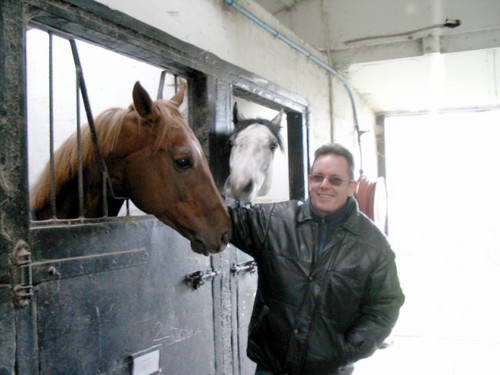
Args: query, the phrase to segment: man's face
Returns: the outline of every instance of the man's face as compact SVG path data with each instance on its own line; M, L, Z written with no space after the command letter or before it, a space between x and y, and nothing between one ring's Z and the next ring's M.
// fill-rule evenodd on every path
M317 210L320 215L325 215L336 211L344 205L349 197L354 194L356 187L356 182L350 180L348 164L347 160L342 156L330 154L321 156L315 161L311 174L308 178L310 194L313 207ZM340 186L334 186L330 181L340 183Z

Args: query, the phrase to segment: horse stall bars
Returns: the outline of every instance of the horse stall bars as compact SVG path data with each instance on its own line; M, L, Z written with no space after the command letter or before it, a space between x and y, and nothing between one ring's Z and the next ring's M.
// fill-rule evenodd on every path
M126 215L129 215L129 210L128 199L116 196L110 181L109 175L106 164L101 154L89 99L84 77L83 70L80 60L76 43L73 38L64 39L69 43L73 57L75 74L75 109L76 113L75 120L76 129L75 134L76 138L75 141L77 165L78 216L77 220L83 220L85 216L84 187L83 176L81 111L81 100L82 100L92 138L92 143L96 157L102 176L102 195L107 197L108 187L113 199L122 199L127 201L126 209L127 207ZM57 220L57 193L56 170L54 140L54 75L53 60L54 62L53 32L47 30L49 48L48 49L48 88L49 94L49 156L50 184L50 202L51 220ZM102 199L102 217L108 217L108 199ZM67 75L71 73L69 66ZM69 220L66 216L64 219Z
M51 220L57 220L56 214L57 210L56 204L56 187L55 172L54 149L54 93L53 60L54 56L53 45L53 33L48 30L47 34L49 38L49 155L50 177L50 198ZM79 61L78 54L74 40L68 40L71 44L75 62L76 80L76 135L77 161L78 191L78 206L79 218L83 219L85 209L83 195L83 181L82 158L81 132L80 97L80 90L82 90L82 82L84 84L82 68ZM86 107L87 118L91 119L92 115L90 111L90 107ZM107 216L107 207L103 207L104 216ZM86 94L86 89L83 87L84 97ZM99 152L97 146L95 152ZM105 188L105 184L103 184L103 189ZM89 124L92 124L90 119Z
M23 373L43 374L66 373L139 373L144 362L148 369L168 368L175 373L215 372L216 348L211 279L206 277L195 291L184 281L186 276L199 273L219 278L219 271L212 268L210 258L202 257L189 250L190 242L150 216L134 216L126 218L83 218L80 202L86 191L80 187L78 217L74 219L52 219L60 204L51 210L49 221L31 221L29 270L37 317L27 318L33 328L20 335L36 345L35 356L23 366ZM74 66L67 38L32 28L28 33L29 106L30 120L30 148L45 138L52 139L47 148L57 169L57 148L73 129L60 123L76 124L78 143L83 144L77 154L81 187L85 172L85 139L89 132L79 125L80 80L74 84L63 77L61 64L64 60L74 73ZM158 78L163 70L113 55L77 40L83 67L92 66L85 71L92 105L100 110L110 106L109 99L114 98L119 102L130 103L132 90L136 109L143 103L152 103L145 90L133 82L138 78L151 89L158 87ZM171 185L191 175L195 180L184 184L195 189L201 181L206 188L189 201L197 202L197 217L179 225L180 229L201 224L203 203L199 199L206 198L212 214L218 215L218 202L223 202L212 181L202 154L191 130L178 122L170 139L193 148L187 153L176 154L175 159L169 162L182 177L172 179ZM136 73L125 82L108 85L113 91L95 100L95 92L104 91L96 83L96 71L106 70L107 79L112 79L112 74L100 62L88 59L99 55L110 61L119 61L119 67L113 66L117 76L125 76L120 69L125 65L133 66ZM204 253L220 251L225 245L225 217L207 216L209 232L217 235L207 242L199 235L191 240L193 249ZM164 90L173 95L173 101L161 100L157 106L168 106L168 113L175 113L186 88L179 87L178 93L173 92L174 75L167 75ZM54 66L49 74L40 74L40 56L45 56ZM50 117L48 137L38 133L45 113ZM31 157L34 177L41 167L36 163L43 158L35 152ZM39 103L40 93L51 87L50 102ZM54 57L31 49L50 45ZM65 109L74 109L77 116L60 114ZM178 361L180 348L187 348L183 361ZM52 83L40 81L51 75ZM169 186L157 187L160 192L166 191ZM157 167L152 171L163 171L169 168ZM148 187L148 182L142 179L141 186ZM187 143L182 142L181 134L185 134ZM153 137L160 147L160 137ZM149 202L144 202L140 207L147 208ZM50 178L57 181L54 170ZM220 235L216 228L222 222ZM83 209L88 213L90 208L87 204ZM177 225L174 217L169 225ZM181 194L190 194L185 187ZM147 168L141 168L137 173L143 173Z
M48 32L49 40L49 147L50 163L49 161L50 169L50 204L51 214L52 218L56 219L56 193L55 172L54 149L54 118L53 77L53 38L52 33ZM80 149L79 145L77 149Z
M81 65L77 47L74 39L69 39L72 53L75 65L76 75L76 90L77 116L77 144L78 166L78 198L80 210L80 217L83 216L83 181L81 139L80 121L79 114L80 105L79 101L80 97L80 91L83 100L89 128L91 132L95 155L101 172L102 180L102 195L106 198L108 185L109 184L110 193L114 199L120 199L127 200L121 196L120 198L115 195L111 184L107 167L100 150L98 139L87 91L84 78L82 66ZM108 217L108 200L103 198L103 216Z

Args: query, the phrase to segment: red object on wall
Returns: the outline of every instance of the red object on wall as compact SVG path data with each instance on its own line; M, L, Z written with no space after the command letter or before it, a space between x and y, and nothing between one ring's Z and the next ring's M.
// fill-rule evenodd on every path
M387 234L388 230L387 203L387 191L384 177L379 177L375 180L371 180L367 176L361 175L358 181L358 186L354 196L358 202L360 210L364 213L383 231Z

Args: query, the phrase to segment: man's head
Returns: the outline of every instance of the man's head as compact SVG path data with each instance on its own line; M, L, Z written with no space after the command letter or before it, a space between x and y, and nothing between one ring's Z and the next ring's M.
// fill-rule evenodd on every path
M340 208L347 202L348 197L353 195L356 189L356 182L354 179L354 160L350 151L341 145L337 144L328 144L322 146L316 150L311 172L308 178L311 201L313 206L319 214L324 215L337 211Z

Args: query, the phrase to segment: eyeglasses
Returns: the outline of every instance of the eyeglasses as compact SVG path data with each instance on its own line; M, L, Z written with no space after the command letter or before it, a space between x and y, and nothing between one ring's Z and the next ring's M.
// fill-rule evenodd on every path
M322 175L312 175L311 178L313 183L322 183L326 178L330 184L334 186L340 186L344 183L347 182L351 182L354 180L345 180L339 177L335 176L326 177Z

